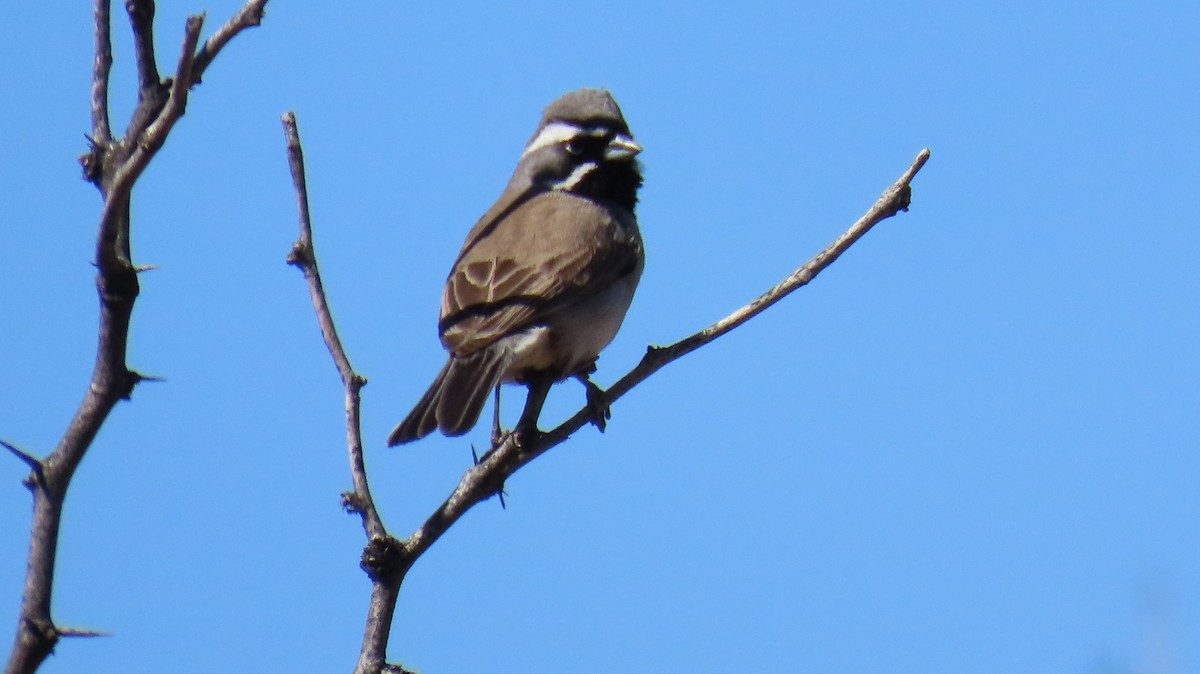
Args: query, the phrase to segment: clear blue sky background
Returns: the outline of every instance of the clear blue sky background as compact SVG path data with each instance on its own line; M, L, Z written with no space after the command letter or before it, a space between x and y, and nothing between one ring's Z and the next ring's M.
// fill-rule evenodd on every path
M441 283L466 230L499 193L547 101L584 84L612 88L645 150L646 185L639 213L648 248L647 270L623 331L601 359L597 382L609 384L634 365L648 344L670 343L739 307L808 259L861 214L926 145L934 156L916 181L912 211L884 223L813 283L740 330L664 370L616 404L607 434L587 428L509 482L507 511L492 500L475 509L415 566L402 592L391 657L422 672L736 672L1148 674L1200 673L1200 333L1195 192L1200 179L1200 6L1193 2L1099 3L756 3L295 3L273 0L264 26L242 35L221 55L135 194L135 261L160 267L143 278L128 360L138 371L168 380L139 387L102 430L70 492L53 610L60 624L112 631L112 638L62 643L43 672L349 672L358 650L369 586L357 563L364 536L337 501L347 484L341 388L318 334L301 275L283 264L297 225L278 116L296 109L306 147L318 249L334 311L353 362L366 377L364 424L372 482L388 526L406 536L450 491L488 431L388 450L382 441L427 385L444 359L434 331ZM88 3L12 3L0 28L0 121L6 130L0 172L0 436L38 454L52 449L83 394L94 356L97 305L90 262L100 202L74 160L85 148L92 41ZM0 460L0 644L9 645L24 571L29 505L20 462ZM174 66L185 13L208 9L207 35L239 6L236 0L165 2L157 17L160 64ZM114 127L122 128L133 103L129 27L115 8ZM546 426L582 404L582 389L569 382L551 398Z

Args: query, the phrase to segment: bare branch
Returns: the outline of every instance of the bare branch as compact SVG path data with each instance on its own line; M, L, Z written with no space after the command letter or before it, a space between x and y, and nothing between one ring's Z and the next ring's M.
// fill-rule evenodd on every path
M165 107L137 142L148 154L152 154L160 148L172 127L185 112L195 58L196 47L205 18L205 13L189 16L185 24L185 33L176 71Z
M204 19L202 14L188 18L176 76L165 104L161 104L153 97L145 96L146 90L139 94L139 103L131 119L129 130L136 135L125 140L133 143L132 149L111 175L101 179L101 188L105 198L98 241L97 265L102 273L119 269L124 273L133 270L130 260L129 241L129 200L133 185L162 145L173 126L184 113L187 101L188 87L181 83L189 82L196 47ZM131 7L137 3L131 1L127 6Z
M366 380L354 371L338 335L327 300L316 258L313 243L303 155L294 113L288 112L283 118L289 165L297 197L300 226L300 234L287 258L287 263L300 269L306 279L322 335L346 390L347 438L349 446L354 491L352 499L353 509L362 516L364 528L368 538L386 537L387 533L372 500L364 466L360 424L360 402L359 393Z
M155 106L149 100L141 97L130 126L141 125L136 119L148 117L148 106L156 116L136 138L126 139L134 142L133 149L108 179L102 182L105 199L98 242L97 264L102 271L119 267L133 269L129 259L128 226L129 199L133 185L162 146L168 134L185 110L189 88L181 83L189 81L196 47L204 19L203 14L189 17L185 25L185 34L176 75L165 105ZM115 256L108 256L109 241L116 243Z
M125 135L126 139L137 139L159 115L167 100L168 88L160 79L154 46L154 33L153 26L156 9L154 0L124 0L133 36L135 55L135 63L138 75L138 102L126 128Z
M197 53L192 71L191 86L201 82L203 73L223 47L234 37L244 29L260 25L265 13L265 6L268 0L250 0L228 21L209 38Z
M386 663L386 651L403 572L397 573L400 545L385 529L372 498L365 468L361 431L361 388L367 381L353 370L336 330L321 279L314 248L302 149L294 113L288 112L283 117L288 160L297 198L300 234L287 258L287 263L300 269L304 275L323 338L341 378L345 392L346 432L353 491L343 495L343 507L360 515L368 541L363 553L361 565L371 578L373 586L359 659L354 672L358 674L405 670Z
M808 283L875 225L908 207L911 195L910 183L931 155L925 148L897 181L887 189L872 207L844 233L811 260L796 270L781 282L750 303L704 329L667 347L660 348L650 347L640 363L611 387L604 395L606 402L611 403L666 365L699 348L743 324L798 288ZM561 443L593 418L593 407L586 406L554 430L541 435L525 446L518 443L516 434L509 434L474 466L467 470L452 493L425 522L404 541L404 568L408 567L474 505L500 492L504 484L516 471L553 447Z
M92 137L94 143L104 143L112 139L109 120L108 101L109 84L112 61L110 0L95 0L94 7L95 37L95 49L91 95Z
M135 56L139 85L139 97L148 90L160 86L160 80L154 48L153 24L156 8L153 0L126 0L125 5L134 38Z
M154 8L152 0L126 0L135 40L140 85L139 102L128 127L136 132L122 141L112 140L107 101L111 61L110 0L94 0L96 50L91 95L92 129L89 151L82 159L86 177L99 187L104 198L96 242L97 288L101 306L95 366L84 398L55 449L41 462L10 446L10 450L32 466L40 488L33 490L34 502L27 571L19 619L12 650L4 671L8 674L32 674L63 636L99 636L102 631L57 628L51 617L51 599L63 502L75 471L117 401L128 399L137 382L151 380L127 368L126 359L131 313L139 292L138 269L130 262L130 195L134 184L185 110L203 17L190 17L175 78L165 102L160 98L165 89L159 81L153 53L152 23ZM251 0L249 7L261 7L263 0Z

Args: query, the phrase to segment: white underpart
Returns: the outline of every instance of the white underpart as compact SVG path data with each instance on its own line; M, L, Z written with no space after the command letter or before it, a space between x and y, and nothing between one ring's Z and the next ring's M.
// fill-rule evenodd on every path
M545 326L537 326L512 335L506 339L513 355L510 370L515 371L527 368L543 369L549 367L553 361L553 357L550 351L550 330ZM506 378L512 374L505 372Z
M510 350L510 363L502 376L503 381L510 382L528 371L549 371L562 378L574 373L589 365L617 334L629 307L641 273L640 265L635 271L621 278L588 299L547 316L545 323L533 326L503 338L503 345Z

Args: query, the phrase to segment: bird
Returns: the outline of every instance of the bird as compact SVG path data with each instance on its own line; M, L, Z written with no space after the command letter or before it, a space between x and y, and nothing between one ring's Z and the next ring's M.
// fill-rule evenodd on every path
M605 89L583 88L562 95L547 106L503 193L469 231L447 277L442 296L438 332L449 357L427 391L387 438L389 447L412 442L438 431L447 436L461 436L475 427L490 392L496 390L496 411L492 442L499 443L499 384L516 383L528 387L526 406L514 430L519 440L538 434L537 419L552 384L574 377L584 383L594 422L602 431L609 412L602 392L590 379L599 353L614 339L630 306L644 268L644 247L635 212L643 176L638 154L642 152L612 94Z

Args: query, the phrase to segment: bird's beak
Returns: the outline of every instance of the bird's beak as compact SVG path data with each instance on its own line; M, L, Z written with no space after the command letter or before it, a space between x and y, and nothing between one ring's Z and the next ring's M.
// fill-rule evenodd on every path
M605 159L610 160L622 160L631 159L643 150L643 147L634 141L629 135L623 134L618 134L609 143L605 149Z

